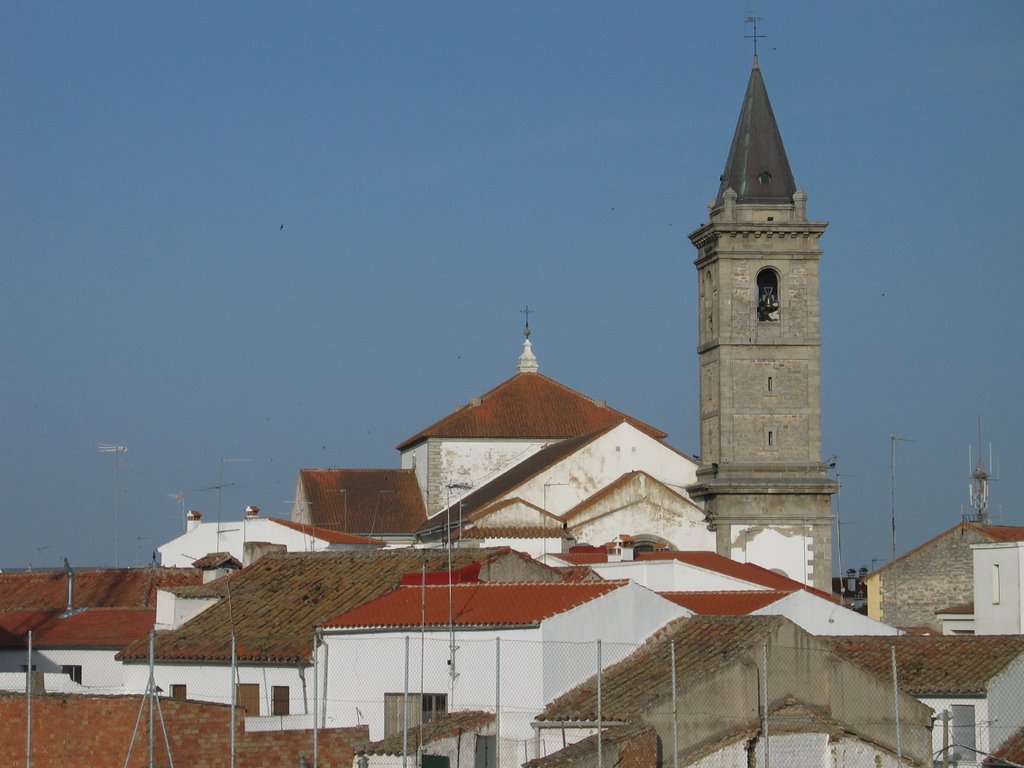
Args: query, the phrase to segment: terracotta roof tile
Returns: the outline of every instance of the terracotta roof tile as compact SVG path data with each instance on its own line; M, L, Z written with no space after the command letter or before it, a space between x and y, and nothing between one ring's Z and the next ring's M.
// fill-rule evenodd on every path
M594 761L597 750L597 735L593 734L587 737L543 757L533 759L523 764L523 768L551 768L589 764ZM602 745L616 745L655 732L653 726L641 723L629 723L603 728L601 735ZM590 762L585 760L591 758Z
M202 574L194 569L151 568L128 569L75 569L73 605L77 607L120 607L124 608L155 607L157 589L202 583ZM67 573L62 569L0 573L0 612L19 610L52 610L63 611L67 605Z
M671 644L675 641L676 667L678 679L698 679L733 661L752 648L759 647L771 633L786 620L780 617L745 616L741 617L699 617L678 619L670 623L627 658L605 670L602 675L602 719L627 721L661 701L671 698L672 683ZM592 678L554 700L538 715L538 720L571 721L596 721L596 681Z
M327 528L321 528L292 521L276 518L266 518L275 523L308 536L312 536L331 543L340 544L375 546L385 546L386 542L377 539Z
M230 636L234 629L239 660L246 662L308 663L314 628L334 617L396 588L406 573L443 570L447 565L447 553L442 550L360 550L337 552L269 554L248 567L191 591L197 596L225 596L221 600L175 630L158 633L155 652L159 660L205 660L223 662L230 660ZM507 548L454 550L453 563L456 568L475 562L484 563L481 578L491 579L490 569L511 558L518 569L531 564ZM140 661L147 657L147 643L138 641L124 651L124 659ZM537 572L550 570L537 563Z
M567 582L506 584L498 583L456 584L451 586L403 587L327 621L324 626L331 628L393 628L426 626L431 627L449 626L449 616L456 626L535 626L545 619L591 601L626 585L625 581Z
M238 569L242 567L242 563L228 552L214 552L206 555L192 562L192 567L200 570L224 568L226 567Z
M824 591L811 587L752 563L740 563L711 551L678 551L658 550L658 551L639 553L636 560L675 560L700 568L713 571L774 590L791 591L802 589L834 602L839 602L838 598Z
M463 538L476 540L494 538L517 538L526 539L561 538L564 532L561 523L552 523L551 527L535 526L514 527L512 526L480 527L467 528L453 534L453 539Z
M426 520L426 512L414 470L394 469L301 469L299 479L309 504L308 511L312 523L318 530L327 529L370 536L413 532Z
M1022 728L1005 741L994 753L991 759L986 759L984 765L988 766L1015 765L1024 765L1024 728Z
M33 633L33 646L39 648L56 647L79 648L122 648L130 643L148 635L155 622L155 609L141 608L94 608L80 610L65 617L61 611L17 611L0 614L0 647L26 647L28 631Z
M1024 653L1024 636L1002 636L904 635L895 636L824 638L843 657L884 677L891 676L892 646L896 648L896 661L900 687L913 695L983 694L992 678Z
M423 725L422 734L424 745L449 737L455 736L461 732L476 730L493 722L496 716L492 713L481 711L458 711L443 715ZM398 734L370 743L356 750L356 754L377 755L401 755L403 748L403 737L401 731ZM411 754L415 754L419 746L420 728L416 727L408 730L408 749Z
M763 590L761 591L717 591L695 592L660 592L663 597L699 615L708 616L743 616L771 604L792 593L793 591Z
M666 434L538 373L522 373L512 377L479 398L409 438L397 447L401 451L428 438L561 439L579 437L626 421L655 439L665 439Z

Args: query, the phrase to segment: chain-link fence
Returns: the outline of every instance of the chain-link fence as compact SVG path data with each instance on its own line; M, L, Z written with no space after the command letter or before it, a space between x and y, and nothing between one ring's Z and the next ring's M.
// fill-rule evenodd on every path
M516 766L734 766L976 766L1024 727L1024 660L1018 659L990 679L982 692L949 691L916 698L901 690L898 644L875 638L888 654L888 669L868 669L830 644L779 621L759 637L748 633L749 620L677 622L643 645L554 641L516 631L438 631L409 634L336 633L311 637L312 664L290 665L214 663L124 665L122 696L40 692L38 674L27 674L25 693L3 697L1 764L43 767L72 764L246 768L292 766L509 768ZM24 668L31 671L36 660L30 647Z

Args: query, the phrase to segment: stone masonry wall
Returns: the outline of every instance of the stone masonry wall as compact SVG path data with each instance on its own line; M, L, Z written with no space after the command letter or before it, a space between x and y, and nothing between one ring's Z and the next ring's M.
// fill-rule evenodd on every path
M881 620L889 624L902 627L926 627L941 632L941 622L936 619L935 612L954 605L973 602L973 563L970 544L989 540L971 527L958 526L898 560L880 572L881 593L880 598Z

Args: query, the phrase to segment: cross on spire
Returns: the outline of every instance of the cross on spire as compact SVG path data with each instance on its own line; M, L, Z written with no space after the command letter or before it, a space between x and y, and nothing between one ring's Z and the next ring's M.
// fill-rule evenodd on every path
M524 331L524 337L528 339L531 334L531 331L529 325L529 315L536 310L531 310L527 304L520 312L526 316L526 319Z
M745 35L745 38L753 40L753 52L755 63L757 62L758 53L757 46L757 41L766 37L766 35L761 34L759 35L757 31L757 23L764 20L763 17L752 15L746 17L745 23L752 24L752 34Z

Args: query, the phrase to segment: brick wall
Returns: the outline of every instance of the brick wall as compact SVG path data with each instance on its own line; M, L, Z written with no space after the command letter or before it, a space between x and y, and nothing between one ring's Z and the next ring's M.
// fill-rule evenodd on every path
M77 768L102 768L125 765L142 700L141 696L77 696L46 694L32 698L32 764L34 768L60 768L71 765ZM161 708L175 765L193 768L227 768L230 764L230 706L161 698ZM300 755L312 762L312 732L308 730L246 733L240 712L235 724L236 768L285 768L299 765ZM26 705L25 695L0 693L0 766L25 765ZM327 729L319 733L319 766L351 768L354 745L368 740L367 728ZM137 768L148 764L148 710L143 711L128 765ZM169 765L158 714L154 719L156 736L155 763L160 766Z

